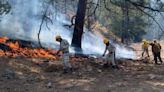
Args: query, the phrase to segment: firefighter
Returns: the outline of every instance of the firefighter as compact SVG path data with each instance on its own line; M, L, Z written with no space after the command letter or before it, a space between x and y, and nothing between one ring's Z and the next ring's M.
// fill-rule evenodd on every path
M72 71L72 67L69 61L69 44L67 40L61 38L61 36L56 36L56 41L59 42L60 42L60 48L57 52L58 55L61 51L63 55L64 60L63 58L64 62L63 60L64 69L64 73L69 73L67 72Z
M103 56L105 56L105 55L108 50L108 53L106 59L107 61L104 65L104 67L107 67L109 63L110 60L112 63L112 68L118 68L117 64L116 66L115 57L115 47L111 44L110 43L108 39L104 39L104 43L106 46Z
M148 49L149 45L149 42L145 40L143 40L142 49L143 53L142 51L142 59L144 55L145 52L147 55L147 57L149 57L149 53Z
M163 61L162 61L160 53L161 53L161 45L159 43L158 44L156 40L153 40L155 41L149 44L152 46L152 51L154 58L155 64L158 64L157 61L158 58L159 60L161 63L161 65Z

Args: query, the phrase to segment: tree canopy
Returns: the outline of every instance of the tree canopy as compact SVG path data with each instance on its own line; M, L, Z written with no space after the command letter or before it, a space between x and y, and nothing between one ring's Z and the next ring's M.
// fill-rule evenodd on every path
M122 42L131 41L141 41L143 36L146 34L146 30L149 25L151 25L152 21L150 21L150 19L154 21L159 26L161 31L163 31L163 29L156 19L155 20L154 14L158 13L162 15L161 12L163 8L163 2L160 0L86 0L82 1L87 3L79 4L78 3L79 0L60 0L62 1L54 0L50 0L50 4L54 4L54 8L61 12L68 13L71 11L76 12L76 10L81 10L79 6L79 5L84 6L86 6L86 10L84 9L82 9L86 12L85 15L85 19L84 26L88 28L90 32L91 30L92 32L92 28L94 28L94 24L97 22L98 22L103 26L107 28L108 28L108 30L114 33L114 34L122 39ZM78 36L83 34L83 30L80 31L82 32L78 32L80 34L76 34L79 39L81 39L82 36ZM78 12L74 15L76 16L72 16L72 19L81 16ZM77 42L77 44L80 43L77 46L81 47L81 42ZM75 25L75 28L77 28L77 21L76 23L70 26ZM78 40L77 39L76 37L76 40L74 38L73 41L74 41ZM74 30L74 32L77 32L77 31Z
M6 14L10 12L11 8L11 6L7 1L3 0L1 0L0 3L0 15Z

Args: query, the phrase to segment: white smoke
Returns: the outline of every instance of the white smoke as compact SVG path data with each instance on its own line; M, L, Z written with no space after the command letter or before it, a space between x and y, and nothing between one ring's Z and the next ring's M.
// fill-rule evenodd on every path
M124 47L126 46L115 44L116 50L116 57L119 58L123 58L132 59L136 59L136 53L131 49Z
M10 4L12 4L12 9L11 13L5 16L0 23L0 32L2 35L6 35L11 37L14 38L26 40L37 41L37 36L39 28L41 22L41 18L38 17L40 12L43 10L42 5L39 0L9 0ZM57 16L53 16L52 14L53 25L51 24L49 24L50 31L47 29L45 25L43 25L41 34L40 39L41 37L41 42L45 44L44 45L45 47L58 48L58 43L55 42L55 37L56 35L60 35L70 43L71 43L73 30L68 29L63 26L64 24L68 24L71 22L67 20L66 15L65 15L61 13L57 13ZM105 49L105 45L103 43L102 39L95 34L88 32L85 28L85 31L83 35L82 44L82 46L84 54L101 55L102 55ZM135 55L133 51L125 48L125 47L117 45L115 45L116 47L116 57L121 58L134 58ZM73 50L70 51L73 52Z

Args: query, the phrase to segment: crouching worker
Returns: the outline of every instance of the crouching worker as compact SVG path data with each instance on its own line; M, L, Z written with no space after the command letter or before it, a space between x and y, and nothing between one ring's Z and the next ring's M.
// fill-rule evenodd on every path
M64 69L64 73L68 73L69 71L72 72L72 67L69 61L69 44L67 40L61 38L61 36L56 36L56 41L59 42L60 42L60 48L57 52L58 55L61 51L63 55L64 60L63 58L64 62L63 60Z
M115 57L115 47L111 44L110 43L108 39L104 39L104 43L106 46L106 48L103 55L104 57L106 53L108 50L108 53L106 57L106 64L105 62L104 67L108 67L109 65L109 61L113 62L112 63L112 68L118 68L117 64L116 66Z

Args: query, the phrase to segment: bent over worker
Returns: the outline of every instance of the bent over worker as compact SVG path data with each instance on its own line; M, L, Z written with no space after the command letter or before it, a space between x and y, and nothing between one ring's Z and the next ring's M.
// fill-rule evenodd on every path
M104 66L108 66L110 60L112 63L112 68L118 68L117 64L116 66L115 57L115 47L111 44L110 43L108 39L104 39L104 43L106 46L103 56L105 56L105 55L108 50L108 53L106 59L107 61L105 65L104 63Z
M142 56L143 58L145 52L147 55L147 57L149 57L149 53L148 49L149 45L149 42L145 40L143 40L142 49Z
M152 51L154 58L155 64L158 64L157 60L158 58L162 65L163 60L162 62L161 56L160 53L161 55L161 45L158 43L157 42L155 39L154 42L150 44L152 47Z
M69 61L69 44L67 40L61 38L61 36L56 36L56 41L60 42L60 48L57 53L58 55L61 51L63 54L64 62L63 60L64 68L64 73L67 73L68 71L72 71L72 67Z

